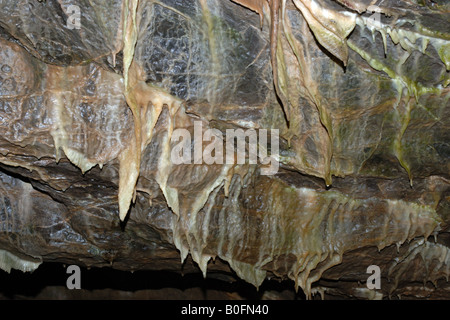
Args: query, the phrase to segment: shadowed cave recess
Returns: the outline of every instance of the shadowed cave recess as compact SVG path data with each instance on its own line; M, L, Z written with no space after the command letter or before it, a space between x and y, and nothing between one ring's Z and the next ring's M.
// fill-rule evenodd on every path
M287 300L320 299L450 299L450 3L445 0L95 0L0 0L0 299L264 299ZM81 267L81 290L68 290L66 268L72 264ZM241 137L245 150L226 134L240 130L249 136Z

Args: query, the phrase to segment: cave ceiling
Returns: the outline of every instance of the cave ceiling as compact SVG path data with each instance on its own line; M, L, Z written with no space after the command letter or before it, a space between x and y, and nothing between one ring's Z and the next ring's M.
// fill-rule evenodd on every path
M450 299L450 100L450 4L444 0L270 0L94 0L0 0L0 269L33 272L43 263L54 262L127 271L152 270L209 274L220 272L246 281L258 289L266 279L288 280L293 289L304 292L306 298L333 296L362 299L399 297ZM366 288L367 267L373 265L380 267L382 286L376 290ZM244 149L229 147L227 133L241 131L248 135ZM251 134L259 139L252 150ZM184 155L179 163L174 156Z

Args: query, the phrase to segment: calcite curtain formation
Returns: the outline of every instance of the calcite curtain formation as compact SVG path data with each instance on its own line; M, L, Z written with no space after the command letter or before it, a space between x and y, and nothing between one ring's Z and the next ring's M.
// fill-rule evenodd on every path
M122 270L155 269L179 270L189 253L206 277L207 268L215 258L225 261L238 276L259 287L266 277L289 278L309 296L323 289L320 284L321 277L340 278L346 275L332 272L353 258L376 247L381 255L366 262L383 266L383 277L395 280L381 292L385 295L401 292L409 272L430 271L419 280L437 282L449 276L448 222L450 217L450 132L449 128L450 8L446 2L410 1L258 0L170 0L60 1L4 0L0 2L0 193L0 269L31 271L43 261L75 262L87 266L111 266ZM280 133L279 173L271 176L260 175L260 164L174 164L171 158L174 130L182 128L192 132L196 121L201 121L203 129L278 129ZM79 28L68 27L71 18L68 6L79 8ZM365 290L340 288L348 294L358 296ZM399 253L389 251L390 246L397 246Z

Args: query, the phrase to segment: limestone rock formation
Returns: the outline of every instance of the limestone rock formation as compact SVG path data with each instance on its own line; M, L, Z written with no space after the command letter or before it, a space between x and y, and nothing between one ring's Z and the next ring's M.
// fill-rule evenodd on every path
M226 274L260 287L267 279L284 280L310 298L450 298L450 102L450 6L447 1L409 0L258 0L98 0L94 1L62 0L2 0L0 10L0 269L34 271L43 263L54 262L129 271L160 270L181 273ZM240 129L249 134L245 162L239 162L239 149L234 149L228 161L205 162L215 140L215 157L230 145L225 132ZM370 264L381 268L381 289L370 289L365 285ZM251 161L251 133L258 137L257 161ZM181 143L179 132L203 136L203 142L194 139ZM174 162L174 154L187 156L180 163ZM268 173L269 158L276 171Z

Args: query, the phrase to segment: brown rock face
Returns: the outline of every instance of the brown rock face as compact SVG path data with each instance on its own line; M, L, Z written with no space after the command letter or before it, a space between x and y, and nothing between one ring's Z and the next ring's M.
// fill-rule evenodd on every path
M125 271L197 274L224 282L239 278L259 288L275 280L303 293L306 298L348 298L365 299L410 298L450 298L450 229L450 24L449 5L444 1L374 1L294 0L283 1L177 0L55 1L0 1L0 269L39 272L40 265L52 262ZM265 298L292 298L296 295L281 291L258 295ZM155 298L155 292L142 291L134 297ZM41 297L55 297L54 289L50 286ZM187 297L178 291L168 291L167 297ZM96 297L125 297L109 291ZM381 286L371 287L372 279L379 279ZM210 297L224 297L219 288Z

